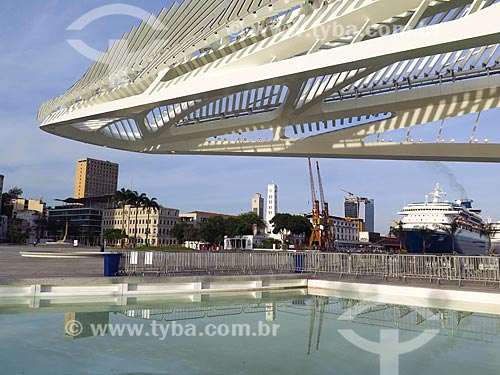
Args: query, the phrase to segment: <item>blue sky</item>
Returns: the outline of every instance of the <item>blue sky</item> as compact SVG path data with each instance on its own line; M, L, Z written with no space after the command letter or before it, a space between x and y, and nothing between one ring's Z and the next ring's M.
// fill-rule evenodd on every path
M24 188L26 198L43 198L50 204L54 204L53 199L72 196L76 160L83 157L93 157L118 162L120 166L120 187L132 188L156 197L163 205L179 208L183 211L204 210L236 214L251 210L251 196L258 191L265 195L267 183L274 182L279 185L279 211L296 213L308 211L310 198L307 164L306 159L286 158L211 157L206 156L142 155L100 148L55 137L39 130L36 115L41 103L62 93L84 74L91 61L77 52L67 43L67 39L81 39L94 48L104 50L111 39L117 39L140 21L131 17L115 16L96 21L81 31L66 31L67 27L85 13L105 4L115 4L111 1L45 0L47 1L5 2L0 17L0 69L2 76L0 83L0 174L5 174L5 189L17 186ZM500 220L498 177L500 173L500 165L483 163L446 163L379 161L325 159L320 161L326 196L336 215L342 215L343 188L376 200L376 230L387 233L390 221L397 218L397 211L406 203L423 200L424 195L431 191L436 182L440 182L451 199L459 198L461 194L456 182L464 186L468 196L474 199L477 207L482 207L485 215ZM125 4L131 4L156 13L164 6L169 6L171 1L141 1L121 0ZM485 120L491 126L499 112L493 110ZM474 120L467 116L461 122L468 123Z

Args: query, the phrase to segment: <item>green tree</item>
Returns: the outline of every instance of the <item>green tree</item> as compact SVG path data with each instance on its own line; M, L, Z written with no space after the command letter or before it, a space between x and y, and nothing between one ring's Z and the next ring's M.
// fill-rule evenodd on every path
M187 226L184 233L185 239L185 241L200 241L200 229L192 225L187 225Z
M121 189L114 193L113 200L122 210L122 213L121 232L125 233L125 212L126 206L130 204L131 201L132 191L124 188ZM124 243L125 237L123 237L121 241L121 245L122 249L124 247Z
M200 238L205 241L211 244L218 244L220 245L223 241L226 234L226 220L218 215L217 217L213 217L202 223L200 227Z
M244 224L240 221L238 217L229 217L223 219L224 227L224 235L226 235L229 237L234 237L242 235L241 233L244 232Z
M183 244L185 241L185 233L187 225L186 223L182 222L181 223L177 223L172 227L171 232L170 232L172 236L176 238L176 239L179 244Z
M23 191L21 188L15 187L11 189L10 189L7 194L12 198L10 199L16 199L23 195Z
M403 244L405 241L404 237L405 231L404 233L403 227L404 223L401 221L399 221L396 226L391 226L390 230L390 234L394 235L397 239L398 239L400 252L401 252L403 245Z
M138 218L139 208L143 207L144 206L145 198L147 198L146 194L144 193L139 194L137 191L132 191L130 195L130 204L134 209L135 207L135 220L134 225L135 223L134 234L134 242L133 240L134 247L137 246L137 234Z
M201 239L200 229L194 226L184 222L182 222L174 225L170 232L172 236L174 236L179 244L182 244L186 241L200 241Z
M282 244L283 248L288 238L289 233L297 235L302 235L303 233L306 238L310 236L312 228L312 225L308 219L300 215L292 215L288 213L277 213L273 218L270 223L274 226L273 233L280 234Z
M127 238L127 235L122 231L118 229L105 229L102 236L103 240L110 241L118 241L122 242L123 238Z
M426 252L427 245L427 241L431 236L431 235L435 233L435 231L431 229L426 226L422 226L414 228L420 233L422 240L422 246L423 244L422 253L425 254Z
M2 204L0 208L0 214L8 217L9 220L12 219L13 213L13 200L18 198L23 195L23 191L21 188L15 187L9 190L9 191L2 194Z
M149 246L149 234L150 228L149 230L150 222L150 216L152 212L157 212L160 207L156 200L158 199L156 198L149 198L145 196L142 203L143 207L143 211L145 210L147 213L147 218L146 239L146 246Z
M306 238L310 237L312 229L312 225L310 221L306 217L299 215L292 215L292 216L289 229L291 233L296 235L300 235L304 234L305 238Z
M263 219L259 216L253 212L247 212L249 213L244 213L235 218L237 223L236 228L236 236L248 235L252 235L254 226L256 226L259 228L263 228L265 225ZM232 218L227 218L230 219Z
M273 232L275 234L280 234L281 239L282 247L284 247L289 232L292 225L292 215L285 213L277 213L270 222L274 227Z
M450 237L452 248L452 253L455 253L455 239L456 233L459 229L459 225L457 221L453 220L450 224L449 226L443 225L439 225L438 228L442 230L446 233L450 235Z
M488 239L488 254L492 256L492 242L491 240L493 236L497 233L498 233L498 229L496 229L496 226L492 223L486 223L488 224L484 225L480 232L481 236L485 235Z

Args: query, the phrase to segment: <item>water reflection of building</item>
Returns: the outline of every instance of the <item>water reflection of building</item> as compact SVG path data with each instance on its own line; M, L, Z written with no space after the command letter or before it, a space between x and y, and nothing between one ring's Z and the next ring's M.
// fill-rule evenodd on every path
M271 302L266 304L266 321L271 322L272 322L276 321L277 317L277 306L275 302Z
M389 329L397 329L410 332L421 333L432 328L439 331L438 335L489 343L500 343L500 315L467 312L437 308L386 304L376 303L351 299L323 297L315 297L311 300L307 301L311 322L309 334L309 351L315 334L317 340L316 350L319 350L320 339L324 320L337 320L341 317L353 324L363 326L369 325ZM297 310L295 304L287 304L279 308L285 312L293 312Z
M173 321L192 320L234 315L260 313L268 321L279 321L278 316L289 315L298 315L309 319L309 335L310 345L315 344L318 350L325 320L337 320L342 316L354 325L382 327L388 329L400 329L406 331L419 333L429 329L438 329L440 335L490 343L500 343L500 315L467 312L437 308L374 303L354 299L310 296L306 296L303 298L284 301L254 303L246 305L237 304L218 306L199 306L165 309L146 309L128 310L122 313L129 317L162 321Z
M108 333L109 316L109 312L70 312L65 314L64 325L64 333L66 337L76 339L94 336L94 331L99 325L101 330L99 334L103 335ZM94 327L94 330L91 328Z

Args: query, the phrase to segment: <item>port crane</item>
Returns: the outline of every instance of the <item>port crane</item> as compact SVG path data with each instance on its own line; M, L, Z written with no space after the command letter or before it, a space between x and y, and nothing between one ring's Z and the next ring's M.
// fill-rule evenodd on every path
M317 249L323 251L335 251L333 232L331 230L331 221L329 211L329 206L325 199L323 185L318 161L316 161L316 166L320 200L317 199L313 171L310 158L308 158L309 171L312 202L312 224L313 226L310 238L309 245L311 249Z
M315 185L312 167L310 158L308 158L308 162L310 179L310 184L312 201L312 226L313 226L309 242L310 249L322 249L321 221L320 212L320 204L316 197Z
M348 194L350 198L351 197L354 197L355 195L355 194L351 192L344 189L340 188L340 190Z
M316 161L317 172L318 178L318 184L320 195L320 200L322 212L322 219L321 221L323 228L321 235L322 235L322 250L327 251L334 251L335 247L334 236L331 229L332 225L330 216L329 211L329 205L325 199L322 180L320 170L319 163L320 162Z

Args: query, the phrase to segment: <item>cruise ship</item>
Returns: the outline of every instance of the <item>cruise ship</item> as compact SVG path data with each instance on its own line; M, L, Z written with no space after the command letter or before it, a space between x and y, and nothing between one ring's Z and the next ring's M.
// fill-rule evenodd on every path
M431 196L426 195L425 202L409 204L397 213L403 217L397 228L402 243L409 253L441 254L454 253L466 255L484 255L488 253L489 239L484 233L485 224L480 215L481 211L472 208L472 200L467 199L459 200L454 202L442 201L441 198L446 195L437 184Z

